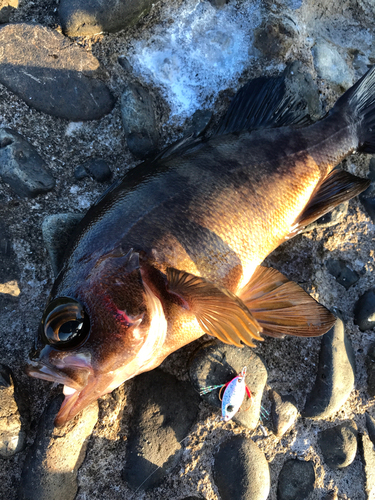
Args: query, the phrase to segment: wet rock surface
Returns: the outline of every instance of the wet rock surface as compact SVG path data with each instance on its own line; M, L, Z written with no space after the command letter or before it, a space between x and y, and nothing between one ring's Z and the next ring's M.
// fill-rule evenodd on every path
M286 461L279 475L277 491L277 500L308 500L309 496L314 491L315 474L312 462L293 459Z
M375 327L375 289L370 289L365 292L358 300L355 305L354 310L354 321L359 327L363 331L369 330Z
M105 182L110 180L112 175L111 171L108 165L105 160L98 158L93 158L88 162L82 165L79 165L75 170L75 176L77 180L81 180L86 177L90 176L91 177L98 182Z
M222 500L229 500L234 499L243 500L247 499L258 500L266 500L269 494L270 488L270 475L267 461L263 453L251 439L247 439L242 436L235 436L223 442L214 457L214 479Z
M294 397L289 395L284 396L279 394L275 391L272 391L271 396L273 402L271 408L271 414L274 430L277 436L280 437L286 433L294 424L298 416L298 410L296 406L296 401Z
M352 463L355 457L357 449L357 426L353 421L332 427L321 432L318 439L318 442L322 452L324 459L328 466L334 469L338 469L346 467Z
M351 269L349 264L341 260L330 259L326 261L326 266L328 271L331 275L335 277L338 282L347 289L348 289L358 281L361 276L356 272Z

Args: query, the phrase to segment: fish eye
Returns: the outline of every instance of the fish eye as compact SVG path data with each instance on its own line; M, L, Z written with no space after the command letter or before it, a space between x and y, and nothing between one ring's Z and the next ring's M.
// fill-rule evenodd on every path
M41 334L45 342L54 347L64 349L77 347L83 343L88 337L90 329L90 322L89 317L80 303L74 299L67 297L59 297L51 302L46 309L41 324Z
M234 406L232 405L228 405L226 409L229 413L233 412L234 408Z

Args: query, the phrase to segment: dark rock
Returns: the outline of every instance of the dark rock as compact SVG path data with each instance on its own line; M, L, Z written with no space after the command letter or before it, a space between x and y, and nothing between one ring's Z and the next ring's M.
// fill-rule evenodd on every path
M270 490L270 475L267 461L263 453L252 440L240 435L230 438L220 445L220 449L215 455L213 473L215 483L219 491L221 500L244 500L248 499L255 500L267 500Z
M335 469L345 468L352 463L355 457L357 449L357 427L354 421L350 421L322 431L319 434L318 439L318 443L321 449L324 460L330 468Z
M19 405L22 399L17 388L14 384L14 378L10 369L4 365L0 363L0 457L4 458L8 458L19 452L24 448L28 421L25 414L21 417ZM25 408L25 402L23 401L22 407Z
M303 461L295 459L292 459L285 462L279 476L277 494L277 500L308 500L308 496L312 493L314 489L315 475L313 463L309 461Z
M60 0L59 10L59 14L64 33L69 36L73 37L97 34L101 32L108 32L113 33L134 25L143 17L148 14L153 4L153 0L107 0L104 2L101 0Z
M77 476L78 470L84 459L89 438L97 420L98 414L98 403L94 402L89 406L77 417L60 428L54 428L54 419L63 399L62 394L51 402L42 415L39 422L36 438L27 455L21 477L21 484L19 492L19 500L74 500L78 489Z
M42 227L42 233L44 242L49 254L54 275L57 277L63 265L65 252L67 248L72 241L73 235L76 227L82 218L83 214L74 214L68 213L66 214L57 214L48 216L43 220Z
M365 331L374 328L375 324L375 289L371 289L367 291L359 298L354 307L354 323L359 326L361 331Z
M112 174L110 169L107 163L103 159L97 158L92 158L82 166L78 166L75 170L75 177L80 180L87 176L91 177L98 182L105 182L111 179Z
M19 0L0 0L0 24L8 23L9 22L11 13L17 9L19 5Z
M39 25L23 24L8 24L0 29L0 45L2 49L0 60L0 82L26 102L31 107L50 115L74 121L98 119L110 112L114 105L114 99L107 87L101 80L95 78L104 74L97 59L82 47L75 45L68 39L58 32Z
M209 1L214 7L218 7L218 8L222 7L228 3L230 1L228 0L209 0Z
M307 397L306 406L301 416L317 419L327 418L334 413L346 402L354 386L355 376L355 360L351 342L345 331L343 322L338 318L335 324L328 333L323 336L320 351L317 377L311 393Z
M129 61L124 55L120 55L118 58L118 62L121 66L126 72L131 73L133 69Z
M233 420L250 429L254 429L257 425L259 421L263 391L267 378L267 371L265 366L261 359L255 354L251 348L245 346L243 349L233 346L227 345L215 340L201 347L194 355L191 361L189 369L190 380L198 393L205 387L222 384L226 383L236 376L246 365L247 368L246 383L252 393L252 397L251 401L245 399L241 409L233 418ZM215 390L202 396L203 400L215 407L221 408L221 402L219 398L219 390Z
M286 54L291 47L294 39L297 35L297 24L289 17L280 18L270 14L260 27L255 30L254 46L259 50L269 59L281 58Z
M296 399L292 396L285 396L279 395L276 391L272 391L271 396L273 400L273 403L271 407L271 415L276 436L280 437L286 433L291 427L295 422L298 416L298 410L296 406Z
M302 232L306 232L310 231L314 229L323 229L331 227L339 223L346 217L348 210L349 202L344 202L337 206L330 212L321 217L314 222L307 226Z
M332 491L322 498L322 500L338 500L338 496L336 491Z
M12 246L12 241L10 232L8 226L4 223L0 223L0 263L1 261L0 270L0 310L8 304L13 304L18 298L20 294L19 283L21 273L18 265L16 256Z
M375 419L367 413L365 414L366 418L366 425L369 437L373 444L375 445Z
M152 488L160 484L167 473L171 471L177 464L183 452L184 446L183 441L197 417L199 401L199 397L190 385L179 381L173 376L158 369L145 373L136 377L133 383L130 397L135 409L131 418L128 438L126 466L122 474L123 479L135 490Z
M19 134L7 128L0 129L0 130L0 175L5 183L6 181L19 197L34 197L39 194L47 192L53 189L55 185L55 180L47 170L45 163L32 146Z
M122 119L126 138L129 149L137 158L143 159L151 155L156 151L158 143L158 135L154 110L155 106L153 98L144 88L137 84L128 84L121 97L121 107Z
M332 259L328 259L325 264L329 273L336 278L339 283L347 289L348 289L359 280L359 274L351 269L345 261L338 259L339 260Z
M369 348L367 352L366 358L367 380L367 391L370 396L373 397L375 396L375 343L372 343Z
M213 115L211 111L207 110L197 110L192 117L192 121L191 125L187 128L185 132L185 136L189 136L193 134L196 137L203 134L206 130L211 120Z
M363 192L359 195L359 199L372 221L375 222L375 158L371 158L369 165L369 171L368 178L372 181L369 187Z
M74 173L74 175L77 180L81 180L89 176L86 170L84 165L79 165L75 168Z
M366 499L371 499L375 497L375 454L374 445L367 433L363 433L361 439L361 444L362 460L364 465L366 486L365 489L367 495Z

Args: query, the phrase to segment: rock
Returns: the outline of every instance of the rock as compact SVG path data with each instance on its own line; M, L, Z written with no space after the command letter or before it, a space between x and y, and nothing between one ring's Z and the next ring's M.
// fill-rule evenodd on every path
M0 82L26 102L31 107L48 114L73 121L90 120L98 119L110 112L114 105L114 98L105 84L95 77L104 75L97 59L83 48L75 44L58 32L42 26L22 23L6 25L0 29L0 45L2 49L0 57Z
M369 165L369 172L368 177L371 181L370 186L363 192L359 195L359 199L372 221L375 222L375 158L371 158Z
M270 490L270 475L268 463L263 453L252 440L240 435L230 438L220 445L219 451L215 454L213 472L215 483L219 491L221 500L267 500Z
M8 226L4 223L0 223L0 263L1 261L0 270L0 311L8 305L14 304L21 292L19 286L20 277L21 273L17 262L17 258L12 246L12 241L10 232Z
M40 194L45 193L53 189L55 185L55 180L47 170L45 163L32 146L21 135L10 129L3 127L0 131L0 175L3 181L10 185L14 192L21 197L34 197Z
M263 53L265 57L269 59L282 58L292 46L294 38L297 36L297 25L290 16L286 17L280 18L273 15L269 15L260 27L256 28L254 39L254 46Z
M358 273L352 270L346 262L340 259L337 260L333 259L328 259L325 264L329 273L334 276L337 281L348 290L348 289L358 281L360 277Z
M79 166L75 169L75 176L79 181L85 177L89 176L98 182L105 182L111 179L112 174L110 169L107 163L103 159L97 158L92 158L87 162L83 165Z
M209 0L209 1L214 7L218 7L218 8L222 7L228 3L230 1L228 0Z
M279 395L276 391L272 391L271 396L273 400L273 403L271 407L271 415L276 436L280 437L286 433L293 425L297 419L298 415L298 410L296 406L296 399L292 396L285 396Z
M267 370L262 360L254 353L252 349L246 346L242 349L214 340L202 346L194 355L190 363L189 370L190 380L198 393L205 387L222 384L226 383L236 376L246 365L247 368L246 383L252 394L252 398L250 402L246 397L240 410L233 418L234 421L250 429L254 429L258 425L261 407L261 402L264 388L267 378ZM221 402L219 398L219 390L215 390L202 396L203 400L209 404L217 408L221 408Z
M197 417L199 401L199 397L190 385L181 381L157 368L151 372L146 372L136 377L133 383L130 398L135 409L131 418L128 438L126 466L122 473L123 478L131 488L136 490L153 488L161 483L166 475L176 466L183 452L184 446L183 441L189 433L190 429Z
M310 231L316 229L322 229L331 227L339 223L346 217L348 210L349 202L344 202L337 206L330 212L321 217L306 227L302 232L302 233Z
M366 433L362 434L361 444L362 444L361 448L363 464L364 464L366 486L365 488L367 496L366 498L370 500L371 499L375 498L375 455L374 444Z
M315 475L313 463L310 461L305 461L294 459L286 461L280 473L278 481L277 496L277 500L308 500L308 496L312 493L314 489Z
M375 445L375 419L367 413L365 414L366 418L366 425L369 437L373 444Z
M323 39L318 39L312 51L313 53L314 63L318 76L329 83L342 89L343 90L347 90L353 83L353 75L346 60L339 52L336 46Z
M338 318L335 324L328 333L323 336L320 351L317 377L311 393L307 397L306 404L302 416L315 419L327 418L337 411L347 400L354 386L355 376L355 359L351 343L349 338L346 334L343 322Z
M318 438L318 443L321 449L324 460L330 468L335 469L345 468L352 463L355 457L357 449L357 427L354 421L349 421L349 422L338 425L320 432Z
M25 409L25 402L22 403L22 398L14 384L14 378L10 369L4 365L0 363L0 457L5 458L9 458L20 451L24 448L27 429L26 426L28 419L25 414L23 419L20 413L19 408L20 403Z
M366 358L367 380L367 391L370 396L373 397L375 396L375 343L372 343L369 348L367 352Z
M58 275L63 265L64 260L63 259L66 249L72 240L72 236L77 225L79 223L83 216L82 214L62 213L48 216L43 220L42 227L42 233L44 242L50 257L52 269L55 277Z
M374 328L375 324L375 288L367 291L359 298L355 304L354 309L354 323L359 326L361 331L365 331Z
M137 158L143 159L151 155L156 152L159 137L158 135L155 114L155 104L151 95L141 86L137 84L128 84L123 93L121 99L121 109L123 125L126 138L129 149Z
M333 491L331 492L325 496L324 496L322 500L339 500L338 497L337 492L335 491Z
M131 73L133 70L132 66L129 61L124 55L120 55L118 58L118 62L121 66L126 72Z
M19 0L0 0L0 24L7 23L9 22L11 13L18 8L19 4Z
M59 14L64 33L69 36L73 37L91 35L97 34L103 32L108 32L113 33L134 25L151 10L153 4L152 0L107 0L104 2L101 0L61 0L59 6Z
M97 401L93 403L83 411L80 415L61 428L54 428L54 419L63 399L63 394L52 401L41 416L35 440L27 455L21 477L21 484L19 492L19 500L74 500L78 489L77 476L78 470L84 460L89 439L98 417L98 405Z

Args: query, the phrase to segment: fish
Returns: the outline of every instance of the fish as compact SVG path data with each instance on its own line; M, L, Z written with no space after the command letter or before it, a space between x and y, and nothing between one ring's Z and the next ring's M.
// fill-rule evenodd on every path
M88 405L138 374L154 369L171 353L207 334L240 348L245 344L252 347L266 335L281 338L287 335L306 337L323 335L334 325L335 316L300 287L275 269L261 265L265 258L282 243L299 233L310 223L367 188L370 181L336 168L343 158L354 152L375 153L375 69L371 68L357 83L343 94L323 118L314 123L292 94L286 92L284 74L272 78L261 77L250 81L235 95L226 113L210 136L190 136L178 141L126 173L122 181L116 183L91 207L78 225L67 249L39 326L35 344L27 362L26 372L31 376L64 385L64 400L55 420L55 426L62 426Z

